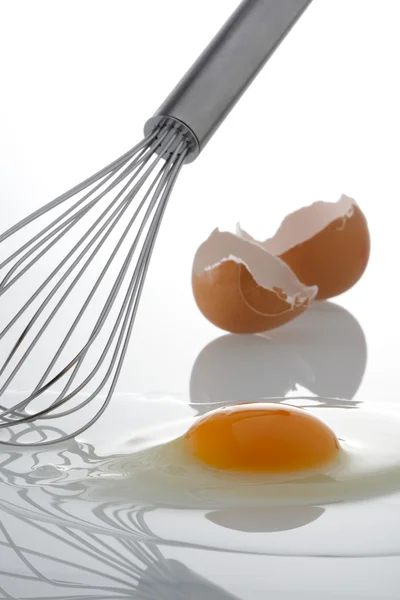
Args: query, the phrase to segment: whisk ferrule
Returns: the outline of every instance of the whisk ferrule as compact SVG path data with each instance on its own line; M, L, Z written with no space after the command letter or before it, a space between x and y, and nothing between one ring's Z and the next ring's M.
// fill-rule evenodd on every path
M195 160L229 113L312 0L244 0L228 20L153 116L146 124L144 130L147 136L164 118L171 119L182 125L195 143L194 150L187 155L185 162L189 163Z

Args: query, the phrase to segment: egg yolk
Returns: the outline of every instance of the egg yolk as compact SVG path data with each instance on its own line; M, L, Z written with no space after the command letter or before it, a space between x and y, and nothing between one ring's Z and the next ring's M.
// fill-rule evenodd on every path
M264 404L242 404L213 411L198 420L185 435L186 444L192 455L205 464L214 468L232 471L276 474L303 471L317 468L335 459L340 448L338 440L333 431L325 424L305 410L293 406L262 403Z

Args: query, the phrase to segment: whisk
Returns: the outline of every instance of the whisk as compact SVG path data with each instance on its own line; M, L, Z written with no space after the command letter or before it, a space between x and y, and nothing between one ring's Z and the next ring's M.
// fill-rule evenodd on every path
M31 214L0 236L0 428L20 427L38 420L66 417L83 409L83 423L56 440L63 441L82 433L101 416L113 396L127 351L154 245L169 198L182 166L195 160L241 95L312 0L244 0L152 118L145 124L143 141L91 177ZM50 444L55 440L41 439L23 445ZM97 408L89 417L86 409L95 399ZM5 445L21 444L9 439L2 440Z

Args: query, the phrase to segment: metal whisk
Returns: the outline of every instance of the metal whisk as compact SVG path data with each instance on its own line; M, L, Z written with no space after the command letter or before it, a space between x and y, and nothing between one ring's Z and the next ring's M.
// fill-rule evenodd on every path
M154 116L146 123L144 140L99 172L30 215L0 236L0 429L20 427L37 420L67 417L97 400L94 415L84 411L83 424L57 440L69 439L83 432L99 418L112 398L126 354L152 252L169 197L183 164L191 162L197 157L230 110L312 0L244 0ZM39 435L34 445L53 443ZM16 445L18 441L5 440L1 443Z

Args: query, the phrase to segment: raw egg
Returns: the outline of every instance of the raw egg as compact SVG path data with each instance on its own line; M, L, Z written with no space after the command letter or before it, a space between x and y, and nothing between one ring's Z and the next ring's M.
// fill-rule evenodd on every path
M199 248L194 259L192 275L192 284L195 301L205 317L215 325L232 333L257 333L273 329L293 319L304 312L313 300L327 299L340 294L349 289L360 279L367 265L370 251L370 240L368 226L364 215L354 200L344 195L336 203L318 202L294 212L286 217L273 237L262 242L256 240L238 226L236 234L215 230Z
M190 407L179 401L169 402L164 396L159 403L144 396L142 401L126 402L126 415L133 415L136 431L125 439L113 440L111 446L106 434L96 445L102 444L101 456L109 456L91 477L91 495L105 501L111 498L124 499L138 505L210 509L231 507L312 506L334 502L343 502L385 495L400 489L400 415L397 404L367 403L353 410L341 407L328 407L326 403L298 397L286 398L268 408L268 403L249 403L212 412L197 418ZM157 425L150 422L159 412L163 414ZM140 425L143 415L148 415L147 426ZM231 415L239 419L234 424Z
M315 469L336 459L340 448L337 437L331 429L316 417L297 407L264 403L256 404L251 403L222 408L207 414L196 422L185 436L188 449L197 459L209 466L220 469L240 472L261 472L271 474L291 473Z

